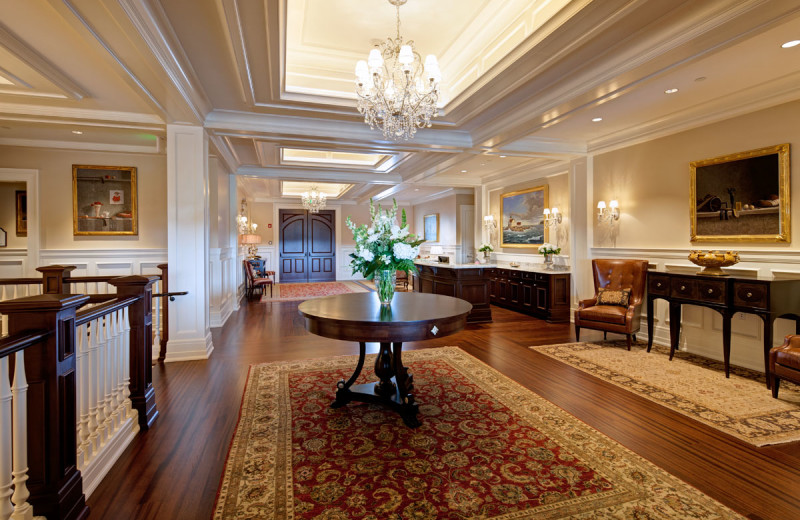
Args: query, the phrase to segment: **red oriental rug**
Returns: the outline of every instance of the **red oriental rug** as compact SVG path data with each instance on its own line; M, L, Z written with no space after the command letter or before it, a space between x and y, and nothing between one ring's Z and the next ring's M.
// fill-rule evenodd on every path
M335 410L330 408L337 380L349 377L357 362L354 356L252 365L243 399L240 420L232 442L215 508L214 519L374 520L583 518L670 519L719 519L744 518L594 430L567 413L455 347L404 352L404 360L413 375L422 426L413 430L405 426L397 414L377 405L354 403Z
M345 281L343 282L326 282L304 283L283 283L275 285L272 297L267 289L262 297L262 302L281 301L298 301L327 296L357 292L366 292L372 289L358 282Z

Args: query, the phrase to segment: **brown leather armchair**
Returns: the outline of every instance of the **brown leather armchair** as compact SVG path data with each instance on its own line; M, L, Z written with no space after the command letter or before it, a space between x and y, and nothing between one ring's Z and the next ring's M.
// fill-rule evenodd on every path
M769 355L769 366L771 381L772 396L777 399L780 380L785 379L800 384L800 335L790 335L786 337L783 345L771 349Z
M626 335L628 351L640 327L641 310L646 284L648 260L594 259L592 263L595 292L595 298L580 301L574 315L575 330L576 338L579 342L581 328L587 328L604 331L604 339L607 332L612 332ZM628 306L609 305L597 305L598 288L605 288L611 290L630 289L630 294Z

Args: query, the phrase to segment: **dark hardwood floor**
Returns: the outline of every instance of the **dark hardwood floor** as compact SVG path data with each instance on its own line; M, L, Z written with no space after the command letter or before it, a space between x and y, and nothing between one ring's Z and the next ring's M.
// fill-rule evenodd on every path
M160 414L152 429L137 437L88 501L93 519L207 519L211 514L224 462L236 422L249 365L254 363L351 354L357 354L357 345L308 335L294 302L275 303L244 303L222 329L213 329L214 352L208 361L173 363L154 367L154 385ZM471 325L457 335L404 346L409 349L456 345L542 396L637 453L753 520L787 520L800 518L800 442L762 448L754 447L525 348L529 346L574 341L571 325L552 325L508 310L492 306L494 323ZM582 338L589 341L603 338L600 332L582 331Z

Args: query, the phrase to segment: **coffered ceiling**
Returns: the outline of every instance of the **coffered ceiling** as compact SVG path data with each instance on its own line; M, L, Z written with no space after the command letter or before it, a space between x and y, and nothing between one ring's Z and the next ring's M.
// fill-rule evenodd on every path
M0 144L163 154L166 124L204 125L214 151L230 171L241 175L243 189L256 199L279 200L282 181L351 184L339 199L343 204L362 203L369 197L393 197L407 204L483 184L503 184L565 170L570 159L648 139L800 98L800 47L782 49L782 42L800 38L800 4L795 0L534 0L410 0L400 8L402 36L413 39L420 54L436 53L442 68L444 92L440 114L432 128L420 130L411 141L391 142L366 126L355 108L353 77L354 62L365 57L372 45L394 34L395 8L383 0L0 0ZM358 154L375 154L379 161L343 161Z

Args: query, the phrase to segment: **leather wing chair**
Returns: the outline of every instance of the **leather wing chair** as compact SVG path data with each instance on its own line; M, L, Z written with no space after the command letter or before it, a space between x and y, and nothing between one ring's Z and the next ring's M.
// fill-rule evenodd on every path
M800 384L800 335L790 335L786 337L783 345L771 349L769 355L769 364L770 376L772 380L771 384L772 396L777 399L781 379L785 379L795 383Z
M648 260L594 259L592 263L595 297L580 301L578 309L575 310L574 319L576 339L580 341L580 328L586 328L604 331L604 339L608 331L626 335L628 351L640 327L641 311L646 285ZM603 304L598 304L598 291L601 287L610 290L630 290L629 300L627 306Z

